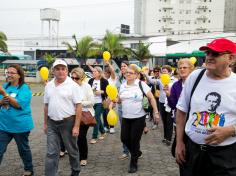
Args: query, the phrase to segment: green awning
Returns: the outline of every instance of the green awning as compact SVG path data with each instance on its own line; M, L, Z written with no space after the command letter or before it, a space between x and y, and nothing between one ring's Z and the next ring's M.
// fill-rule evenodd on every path
M189 57L205 57L205 53L201 51L196 50L198 51L194 51L191 53L174 53L166 54L166 57L175 57L179 58L182 57L180 58Z

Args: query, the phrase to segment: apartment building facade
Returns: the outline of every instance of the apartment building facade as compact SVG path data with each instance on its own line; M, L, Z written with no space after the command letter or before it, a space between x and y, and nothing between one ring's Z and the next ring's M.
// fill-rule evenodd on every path
M225 32L229 31L231 32L236 31L236 0L134 0L134 33L142 35L156 35L179 36L188 36L185 34L197 34L217 32Z

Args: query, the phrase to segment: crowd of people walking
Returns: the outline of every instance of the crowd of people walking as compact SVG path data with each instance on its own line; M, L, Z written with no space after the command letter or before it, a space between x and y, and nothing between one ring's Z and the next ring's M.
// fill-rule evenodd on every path
M83 68L75 68L69 73L67 64L64 60L56 59L52 66L52 71L54 78L45 85L44 97L43 101L44 105L44 131L47 137L47 149L45 161L45 176L57 176L59 160L67 152L69 157L71 176L76 176L80 174L81 167L89 164L88 138L91 145L97 145L97 140L105 140L107 133L115 133L115 127L108 124L107 117L109 109L114 108L119 117L121 127L120 138L122 146L120 160L129 159L128 173L134 173L138 171L138 161L143 155L140 143L143 134L148 132L146 125L146 116L152 123L152 129L156 129L162 119L163 132L162 143L167 146L172 145L172 153L179 166L180 176L236 176L236 113L235 109L236 101L235 87L236 83L235 65L236 61L236 44L229 40L223 38L213 40L213 42L199 48L206 53L206 61L204 67L194 68L194 64L187 58L183 58L178 61L175 73L170 65L156 66L152 70L148 68L141 69L136 65L123 60L120 66L120 75L116 74L111 63L107 60L105 70L98 66L89 65L93 76L88 82ZM24 71L20 66L12 64L8 68L6 74L7 82L0 87L0 165L8 144L13 138L16 142L20 156L24 165L24 176L34 175L31 150L29 144L29 135L34 126L30 106L32 94L24 79ZM96 120L96 124L93 128L92 137L87 137L87 133L90 126L85 124L81 121L83 112L89 112ZM105 88L109 85L117 86L119 96L114 100L110 100ZM171 80L166 84L161 80L162 75L168 75ZM144 102L149 105L145 108Z

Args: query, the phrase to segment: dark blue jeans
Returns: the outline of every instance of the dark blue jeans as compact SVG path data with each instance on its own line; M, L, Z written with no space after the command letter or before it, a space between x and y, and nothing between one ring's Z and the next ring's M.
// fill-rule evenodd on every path
M13 138L14 138L18 148L18 151L22 160L24 164L24 170L33 172L32 155L31 150L29 145L29 141L28 139L30 132L18 133L11 133L3 131L0 130L0 166L2 161L3 156L6 151L8 145Z
M98 137L98 132L99 130L101 134L104 134L105 132L103 124L101 120L101 116L103 111L103 108L102 103L96 103L95 105L94 103L95 116L97 123L94 127L93 130L92 137L93 139L97 139Z

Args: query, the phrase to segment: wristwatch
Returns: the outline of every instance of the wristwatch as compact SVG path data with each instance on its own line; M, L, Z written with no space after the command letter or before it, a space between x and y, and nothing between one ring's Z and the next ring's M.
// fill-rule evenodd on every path
M233 133L232 137L236 137L236 124L233 125L234 131L234 135Z

